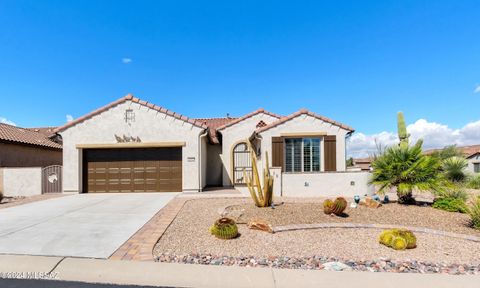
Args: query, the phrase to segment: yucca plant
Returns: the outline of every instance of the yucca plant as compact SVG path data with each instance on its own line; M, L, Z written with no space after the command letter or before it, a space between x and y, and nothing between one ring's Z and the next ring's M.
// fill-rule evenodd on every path
M468 188L475 189L480 189L480 174L478 175L472 176L468 181L467 186Z
M381 186L378 192L383 193L391 188L395 188L400 201L398 202L407 204L413 202L412 194L414 190L421 191L441 191L446 183L440 172L441 162L438 158L427 156L422 153L422 147L423 141L419 140L414 146L403 145L388 147L383 154L379 156L372 162L373 172L370 184Z
M479 229L480 231L480 197L477 197L474 203L469 207L468 214L470 215L471 221L472 226L476 229Z
M263 170L263 187L262 187L256 161L256 156L253 150L249 141L247 141L248 148L251 160L252 166L252 178L246 172L244 169L244 177L251 196L254 202L257 207L268 207L273 205L273 177L270 173L269 166L268 154L269 153L265 152L265 167Z
M462 157L454 156L443 160L442 165L442 169L445 175L446 179L450 180L450 181L459 183L460 182L464 182L467 178L467 174L466 169L468 165L468 164L467 160Z

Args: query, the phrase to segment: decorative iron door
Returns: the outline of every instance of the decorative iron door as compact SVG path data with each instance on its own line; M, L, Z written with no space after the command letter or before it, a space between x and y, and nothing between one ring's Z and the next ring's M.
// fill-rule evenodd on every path
M42 192L43 194L48 193L61 193L62 191L62 166L58 165L54 165L43 168L42 173Z
M244 177L244 170L250 178L252 176L252 163L250 157L250 153L248 147L246 143L243 142L236 145L233 150L233 177L234 185L242 184L246 184Z

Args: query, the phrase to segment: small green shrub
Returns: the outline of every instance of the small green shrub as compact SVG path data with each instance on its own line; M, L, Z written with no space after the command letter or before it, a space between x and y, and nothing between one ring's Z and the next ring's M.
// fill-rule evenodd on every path
M456 185L451 186L453 187L449 187L440 191L436 191L434 195L438 198L445 198L458 199L463 201L467 201L469 197L468 193L464 190L462 186Z
M435 201L432 206L434 208L443 210L451 212L454 212L467 213L468 209L466 204L464 200L459 199L455 198L442 198Z
M416 247L416 236L411 231L403 229L392 229L390 230L386 230L381 233L379 237L379 242L384 245L393 249L398 250L412 249Z
M478 175L472 176L469 180L467 184L467 187L473 189L480 189L480 174Z
M480 197L477 197L477 198L473 204L471 206L468 212L470 216L472 225L475 229L479 229L480 231Z
M238 236L238 228L234 220L226 217L216 220L215 222L210 228L210 233L218 238L223 239L232 239Z

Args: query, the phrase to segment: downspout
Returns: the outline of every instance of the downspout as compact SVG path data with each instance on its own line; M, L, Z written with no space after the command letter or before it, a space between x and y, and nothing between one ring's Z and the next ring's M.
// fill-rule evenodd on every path
M208 134L208 129L209 128L205 129L203 133L199 134L198 151L199 151L198 156L199 154L198 161L198 181L199 179L198 186L198 192L202 192L203 187L202 186L202 144L202 138L206 137Z
M348 168L346 163L347 159L347 142L350 137L351 137L354 132L355 131L351 131L347 133L345 139L345 154L344 152L345 158L344 160L345 164L345 172L347 171L347 167Z

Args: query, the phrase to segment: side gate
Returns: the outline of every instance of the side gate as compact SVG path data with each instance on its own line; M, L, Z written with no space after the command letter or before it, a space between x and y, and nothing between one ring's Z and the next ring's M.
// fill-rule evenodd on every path
M53 166L49 166L42 169L42 194L51 193L61 193L62 191L62 166L58 165L51 165Z

